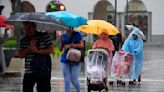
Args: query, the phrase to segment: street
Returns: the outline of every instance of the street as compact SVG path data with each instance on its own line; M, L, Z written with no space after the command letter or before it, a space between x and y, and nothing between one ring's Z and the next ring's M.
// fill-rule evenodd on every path
M118 87L116 84L116 82L113 86L109 86L109 92L164 92L164 71L164 47L151 47L145 46L144 51L144 63L142 71L142 84L140 85L133 86L129 86L128 83L129 79L125 79L126 83L126 86L124 87L119 85ZM21 92L22 90L22 77L12 77L8 78L0 78L0 92ZM57 58L53 59L52 76L51 82L52 86L52 91L50 92L64 92L63 84L63 80L60 68L60 64L59 59L55 59ZM87 92L86 78L85 75L84 67L82 65L82 69L80 78L80 82L81 92ZM75 92L75 91L72 85L71 88L71 92Z

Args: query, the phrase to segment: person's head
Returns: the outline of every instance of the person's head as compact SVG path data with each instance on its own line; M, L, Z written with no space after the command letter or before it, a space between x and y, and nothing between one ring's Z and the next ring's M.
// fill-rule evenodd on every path
M132 35L134 40L137 40L138 36L135 34Z
M31 22L23 22L23 26L25 31L28 36L33 36L35 33L36 27L35 23Z
M109 35L108 34L106 30L104 29L103 28L99 34L100 39L105 40L107 40Z
M4 7L3 5L0 5L0 16L2 13L2 11Z
M73 27L69 27L66 31L67 34L70 35L71 35L71 34L73 31Z

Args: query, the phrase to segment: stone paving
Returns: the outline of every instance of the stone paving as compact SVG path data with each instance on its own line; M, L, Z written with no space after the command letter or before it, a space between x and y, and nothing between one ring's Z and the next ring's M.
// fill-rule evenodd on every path
M109 92L164 92L164 47L145 47L144 50L144 62L142 74L142 85L130 86L128 84L128 80L124 80L126 81L126 85L125 87L121 86L117 86L116 83L112 86L109 86ZM0 78L0 92L22 92L22 77L11 77L9 78ZM60 63L56 57L53 61L52 82L52 91L50 92L64 92L63 87L63 80L62 75L60 69ZM86 80L84 68L83 67L79 81L80 79L81 92L87 92L87 89ZM74 88L71 85L71 92L75 92Z

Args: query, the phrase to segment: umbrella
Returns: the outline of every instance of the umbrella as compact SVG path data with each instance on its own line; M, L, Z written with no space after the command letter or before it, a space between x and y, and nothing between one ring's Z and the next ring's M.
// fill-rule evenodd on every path
M82 25L86 25L87 23L86 24L87 20L81 16L73 14L67 11L54 11L56 12L52 12L46 13L46 15L50 15L50 16L60 19L63 23L64 21L64 24L70 27L77 27Z
M14 15L10 16L8 20L6 20L6 22L12 24L19 25L19 26L23 24L22 22L34 22L36 25L37 29L42 30L64 30L69 28L66 26L58 19L53 18L49 16L44 15L46 14L40 13L17 13Z
M77 28L77 30L87 33L94 34L98 35L100 32L105 31L102 29L105 29L108 34L111 35L115 35L119 33L119 31L115 26L110 23L103 20L88 20L87 23L88 25L81 26Z
M4 16L2 15L0 15L0 27L8 28L13 29L15 29L14 26L10 25L4 22L8 19Z
M143 39L144 40L145 40L145 36L143 32L143 30L142 32L139 28L132 25L125 25L125 28L129 30L133 30L131 31L135 30L138 31L139 37Z

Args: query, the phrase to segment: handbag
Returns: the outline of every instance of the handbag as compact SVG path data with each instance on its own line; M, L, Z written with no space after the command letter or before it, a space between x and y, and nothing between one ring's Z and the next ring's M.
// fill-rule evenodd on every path
M73 48L70 48L67 53L66 59L70 61L78 62L81 61L81 51L77 49Z

